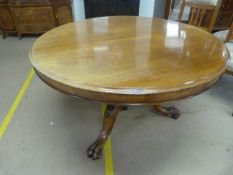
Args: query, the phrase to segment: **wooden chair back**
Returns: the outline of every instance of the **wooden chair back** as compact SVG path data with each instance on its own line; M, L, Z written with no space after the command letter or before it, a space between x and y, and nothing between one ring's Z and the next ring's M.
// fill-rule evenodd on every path
M232 39L233 35L233 23L232 21L231 28L230 26L229 31L225 40L225 42L228 42Z
M233 38L233 21L231 25L229 28L229 30L225 40L225 44L226 43L232 40ZM230 52L230 56L231 60L230 58L231 62L230 60L231 64L230 62L229 67L230 67L232 68L227 68L226 71L226 73L232 75L233 77L232 64L233 66L232 61L233 57L232 59L232 53L230 48L229 48L228 48ZM229 45L227 46L229 47Z
M190 12L189 17L188 24L193 25L197 27L199 27L209 32L211 32L212 31L214 26L221 6L222 0L218 0L217 4L215 5L205 3L193 2L182 0L181 7L178 20L180 22L182 22L183 13L186 6L189 7L190 7ZM211 16L208 15L211 14Z

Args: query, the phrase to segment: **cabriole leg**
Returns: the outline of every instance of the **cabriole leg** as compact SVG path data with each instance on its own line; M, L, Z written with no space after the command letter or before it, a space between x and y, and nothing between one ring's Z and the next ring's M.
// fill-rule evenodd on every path
M104 115L103 121L103 125L100 133L97 139L87 150L87 156L93 159L94 160L99 159L102 157L102 153L104 148L104 145L109 136L111 132L118 114L119 114L119 112L123 110L123 106L107 105Z

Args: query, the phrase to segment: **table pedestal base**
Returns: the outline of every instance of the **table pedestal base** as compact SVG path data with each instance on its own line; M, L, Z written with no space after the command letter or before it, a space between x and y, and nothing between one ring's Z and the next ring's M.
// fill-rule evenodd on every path
M100 159L102 157L102 153L104 148L104 145L108 138L111 132L114 125L116 119L120 111L127 110L127 106L111 105L107 105L106 109L104 112L103 125L100 133L97 139L87 150L87 156L93 159L94 160ZM156 111L172 118L177 119L179 116L180 115L179 110L174 107L163 107L159 105L154 105L153 107Z

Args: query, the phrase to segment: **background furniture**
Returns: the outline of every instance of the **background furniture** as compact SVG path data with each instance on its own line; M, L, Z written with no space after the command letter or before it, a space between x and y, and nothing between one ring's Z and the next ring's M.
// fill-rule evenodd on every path
M84 0L85 8L85 14L86 18L98 17L107 16L123 15L138 16L139 14L139 6L140 0Z
M0 28L3 33L3 37L5 37L7 33L12 32L17 33L20 38L22 34L36 34L43 33L55 27L73 21L72 17L71 4L70 0L0 0Z
M215 24L213 30L217 31L218 30L223 30L228 28L233 20L233 1L231 0L222 0L222 2L221 7L217 16ZM180 12L180 6L181 3L176 2L179 1L183 1L181 0L168 0L166 1L171 1L177 5L175 7L171 7L171 11L167 11L167 13L171 12L170 13L169 19L173 20L177 20ZM182 20L187 20L188 22L190 9L185 7ZM212 2L209 0L204 0L201 2ZM211 13L207 11L207 16L211 16L208 14ZM165 14L165 16L168 16L168 14ZM167 8L169 8L168 6Z
M219 31L214 33L215 36L223 42L225 43L225 45L227 48L228 49L230 58L227 64L227 68L226 73L233 75L233 21L232 23L228 30Z
M229 29L228 33L225 40L226 43L231 41L233 36L232 37L233 31L233 23L232 23L230 28Z
M123 110L124 105L138 104L145 105L153 105L174 100L180 99L200 93L212 86L220 77L225 70L227 60L227 56L224 44L210 34L202 31L194 27L171 21L167 21L159 19L129 16L115 16L111 17L89 19L79 23L72 23L59 27L59 30L54 30L45 34L34 43L30 53L30 60L40 78L49 85L54 88L71 95L108 104L105 113L103 127L97 140L89 147L87 152L89 157L96 159L100 158L105 142L109 135L112 129L118 113ZM45 55L49 55L48 59Z
M230 58L228 62L227 67L226 73L231 74L229 75L233 75L233 39L232 41L233 33L233 22L231 26L232 27L230 27L227 35L225 41L225 45L228 49L230 54Z
M233 1L231 0L222 0L222 2L220 10L215 23L214 30L223 30L228 28L231 24L233 20Z
M209 32L211 32L212 31L216 21L217 16L219 12L221 6L222 0L215 0L215 2L213 3L203 3L197 0L183 0L181 4L180 12L179 14L178 21L182 21L183 14L185 6L191 7L190 8L190 13L188 23L195 26L203 29Z

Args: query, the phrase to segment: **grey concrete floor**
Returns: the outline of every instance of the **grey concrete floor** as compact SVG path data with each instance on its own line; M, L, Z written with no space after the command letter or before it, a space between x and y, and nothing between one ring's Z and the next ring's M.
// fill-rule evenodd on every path
M233 117L231 117L233 96L233 77L225 74L220 81L210 89L202 94L188 99L170 103L176 105L182 112L181 118L175 120L157 115L147 106L134 106L123 112L119 116L111 136L114 167L116 175L213 175L233 175ZM101 125L100 113L101 105L97 103L83 100L78 100L53 90L34 76L4 136L0 142L0 175L93 175L105 174L105 160L93 161L86 158L86 148L96 137ZM0 123L4 119L12 103L31 68L28 58L28 51L35 38L26 37L19 41L16 37L9 37L4 40L0 39Z

